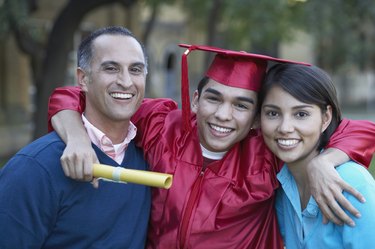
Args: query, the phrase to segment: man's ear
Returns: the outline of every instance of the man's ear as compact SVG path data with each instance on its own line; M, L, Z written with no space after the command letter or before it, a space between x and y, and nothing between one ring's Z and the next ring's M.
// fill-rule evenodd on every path
M322 131L321 131L322 133L327 129L330 124L332 120L332 108L329 104L326 111L325 112L324 114L323 112L322 119Z
M86 92L88 91L88 87L87 87L89 80L88 76L82 68L77 68L76 74L77 76L78 84L84 92Z
M198 109L199 101L199 95L198 90L195 90L192 98L191 105L192 112L196 114Z

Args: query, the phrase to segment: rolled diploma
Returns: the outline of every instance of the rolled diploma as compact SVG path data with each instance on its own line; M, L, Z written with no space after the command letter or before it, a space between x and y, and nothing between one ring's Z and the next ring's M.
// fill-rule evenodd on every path
M99 177L109 179L115 181L119 181L128 182L145 185L147 186L163 188L168 189L171 187L173 179L173 175L163 173L146 171L142 170L127 169L120 167L115 167L107 165L101 164L93 164L93 176L99 178Z

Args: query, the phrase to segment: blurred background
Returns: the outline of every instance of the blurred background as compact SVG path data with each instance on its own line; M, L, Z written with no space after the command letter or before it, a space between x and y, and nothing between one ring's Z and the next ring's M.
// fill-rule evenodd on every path
M149 59L149 72L146 90L146 97L170 97L180 102L180 58L184 50L178 47L178 43L203 44L302 61L314 64L329 72L334 80L345 116L349 118L375 120L375 2L371 0L227 0L87 0L83 1L69 0L52 1L48 0L0 0L0 167L9 157L29 142L47 132L47 108L48 98L54 88L66 85L75 85L76 49L80 41L90 32L100 27L112 25L122 25L131 30L146 47ZM189 71L191 92L193 91L213 56L208 53L194 52L189 55Z

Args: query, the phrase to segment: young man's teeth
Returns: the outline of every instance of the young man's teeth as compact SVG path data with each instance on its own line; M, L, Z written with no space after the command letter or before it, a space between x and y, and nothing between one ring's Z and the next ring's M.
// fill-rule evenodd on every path
M221 127L217 126L211 124L211 128L215 130L216 131L223 133L227 133L231 131L231 129Z
M298 140L296 139L278 139L278 141L277 139L278 143L284 146L292 146L298 143Z
M110 94L113 98L120 99L129 99L133 96L131 94L125 93L112 93Z

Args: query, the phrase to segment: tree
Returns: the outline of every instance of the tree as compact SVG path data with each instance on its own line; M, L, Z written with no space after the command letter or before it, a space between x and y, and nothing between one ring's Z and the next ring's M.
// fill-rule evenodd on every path
M37 41L30 32L27 20L31 11L35 10L36 6L36 0L5 0L2 7L3 9L2 13L6 13L6 19L9 25L3 29L7 29L15 35L19 48L30 57L33 76L33 80L37 90L36 95L36 107L37 111L34 114L34 125L35 123L34 138L45 134L47 130L47 113L48 99L53 90L63 82L66 73L67 63L67 54L72 50L74 33L87 13L97 8L108 4L119 3L125 7L129 7L138 1L134 0L89 0L83 1L69 0L57 16L52 28L45 42Z

